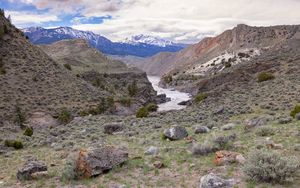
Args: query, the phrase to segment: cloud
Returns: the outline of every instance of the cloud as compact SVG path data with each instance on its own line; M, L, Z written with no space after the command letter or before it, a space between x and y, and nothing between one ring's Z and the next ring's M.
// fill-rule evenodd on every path
M201 38L218 34L227 29L231 28L240 23L259 26L265 26L283 24L299 24L300 16L299 8L300 4L300 0L187 0L183 1L167 0L46 0L22 0L22 1L35 6L39 9L44 10L48 10L52 13L58 15L64 13L71 14L75 13L85 18L96 17L111 16L112 19L105 20L100 24L87 24L80 22L75 22L74 27L83 30L90 30L96 32L116 41L137 34L150 34L167 38L179 42L198 42Z
M5 13L6 15L10 15L13 23L18 26L20 27L34 24L40 24L55 21L59 21L60 19L55 15L53 15L45 13L38 14L36 13L21 11L6 11Z

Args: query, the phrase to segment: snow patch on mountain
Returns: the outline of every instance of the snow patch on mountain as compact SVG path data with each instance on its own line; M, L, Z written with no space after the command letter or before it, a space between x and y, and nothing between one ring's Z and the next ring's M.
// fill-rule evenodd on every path
M121 42L134 45L146 44L158 46L162 47L171 46L176 46L177 44L171 41L163 39L158 37L147 35L139 34L141 35L136 35L129 38L127 38L123 41Z

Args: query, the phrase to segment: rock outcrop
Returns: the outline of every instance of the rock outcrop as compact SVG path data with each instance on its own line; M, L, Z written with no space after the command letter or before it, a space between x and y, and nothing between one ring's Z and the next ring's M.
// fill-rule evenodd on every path
M37 178L41 176L47 175L47 166L44 162L36 160L37 159L31 159L27 161L22 168L18 170L17 174L17 178L20 180L29 180Z

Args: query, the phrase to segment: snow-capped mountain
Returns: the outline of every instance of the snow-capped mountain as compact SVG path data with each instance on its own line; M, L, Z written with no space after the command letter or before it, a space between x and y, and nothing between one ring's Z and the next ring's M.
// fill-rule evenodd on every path
M177 44L171 41L167 40L161 38L148 35L147 35L139 34L141 35L136 35L129 38L126 38L123 42L123 43L134 44L132 45L146 44L158 46L162 47L171 46L176 46L176 45L180 46L180 44Z
M23 29L23 32L28 36L32 43L37 44L50 44L57 41L68 39L75 39L79 38L88 40L91 45L106 54L115 55L128 55L142 57L147 57L152 56L160 52L175 52L179 51L187 45L175 44L166 40L155 37L140 35L132 37L131 40L126 41L122 42L113 42L106 38L100 35L87 31L82 31L74 29L70 27L62 27L47 29L40 27L31 27Z

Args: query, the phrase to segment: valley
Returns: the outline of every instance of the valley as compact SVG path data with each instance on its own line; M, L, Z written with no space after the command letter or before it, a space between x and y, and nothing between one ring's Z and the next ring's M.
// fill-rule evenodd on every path
M101 35L68 27L57 27L53 28L31 27L20 30L14 25L2 9L0 15L0 187L15 188L114 188L147 187L177 188L298 188L300 184L300 25L284 25L257 27L244 24L239 24L212 37L206 37L194 44L188 45L148 35L134 35L121 42L113 42Z

